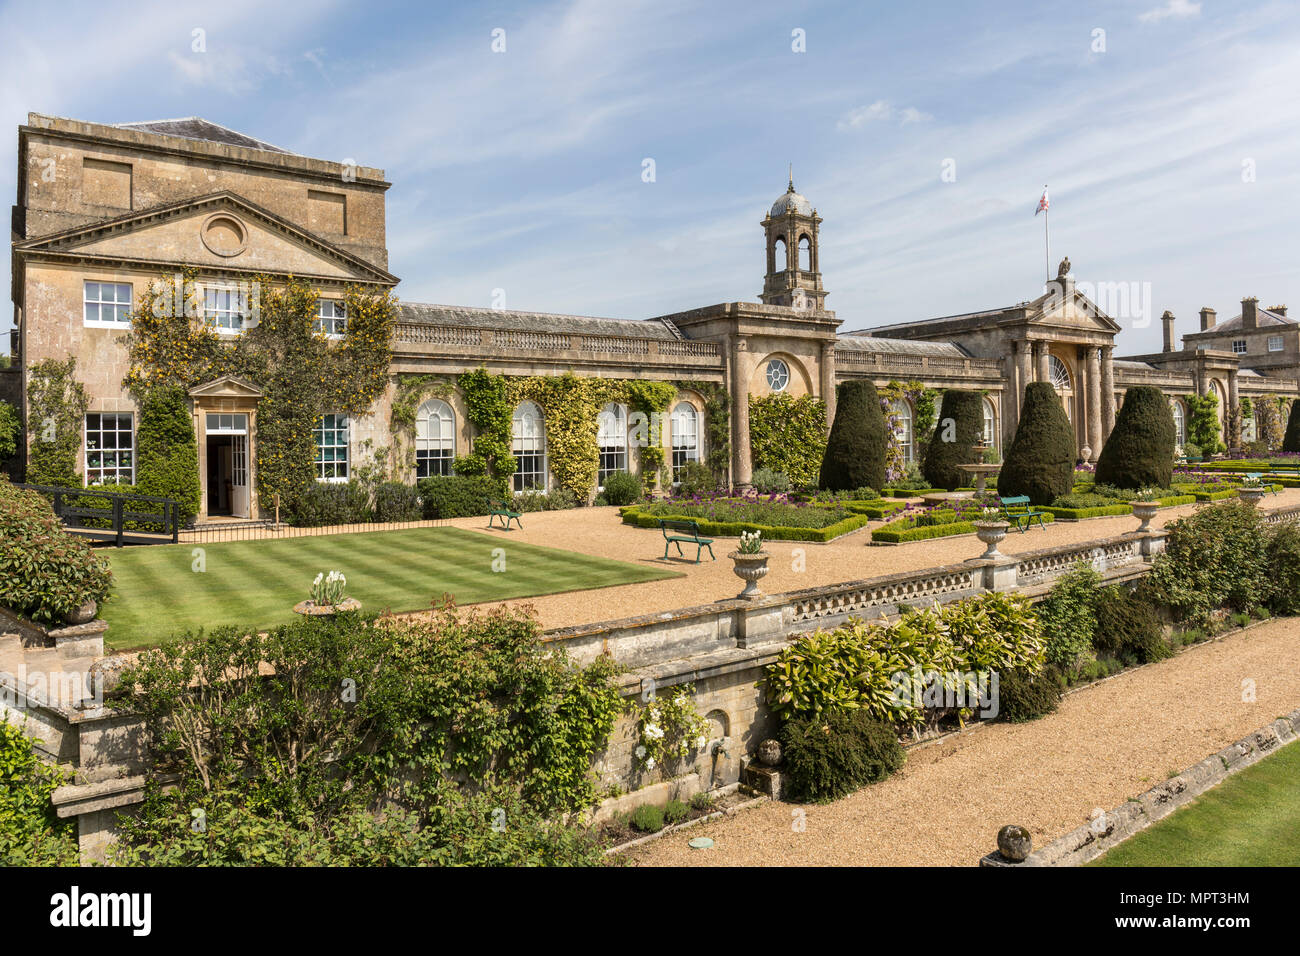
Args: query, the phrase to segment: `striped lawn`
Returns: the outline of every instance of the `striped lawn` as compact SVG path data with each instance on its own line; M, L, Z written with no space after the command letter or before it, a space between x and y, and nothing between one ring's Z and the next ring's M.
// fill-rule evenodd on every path
M341 570L347 578L347 594L360 600L366 610L416 611L449 593L459 605L525 597L678 577L679 573L513 541L456 528L440 527L201 545L206 569L198 573L192 544L102 549L111 561L115 584L101 615L110 624L106 641L117 650L153 645L184 632L226 624L263 628L293 620L292 606L307 598L316 573Z

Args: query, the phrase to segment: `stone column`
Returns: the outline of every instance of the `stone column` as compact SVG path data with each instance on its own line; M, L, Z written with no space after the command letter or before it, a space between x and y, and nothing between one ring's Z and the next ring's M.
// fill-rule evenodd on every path
M730 381L732 433L732 484L737 488L746 490L751 486L752 468L750 443L748 389L748 377L746 363L742 361L742 344L732 335L727 338L730 372Z
M1102 432L1103 442L1108 439L1114 426L1116 415L1116 403L1115 398L1113 345L1102 346L1101 375L1101 384Z
M1024 399L1026 387L1032 380L1032 372L1030 343L1027 339L1015 342L1016 350L1016 359L1018 378L1016 385L1017 404L1016 421L1018 426L1019 419L1024 407Z
M1102 440L1100 349L1095 346L1086 346L1087 381L1086 386L1086 406L1087 412L1086 433L1091 452L1091 460L1095 461L1099 454Z
M821 396L826 406L826 417L828 431L834 421L837 405L836 398L836 387L837 379L836 375L835 348L836 342L823 343L821 353Z
M1036 369L1036 381L1051 382L1050 365L1050 355L1047 342L1039 340L1033 342L1033 347Z
M1238 409L1239 399L1237 369L1229 370L1228 387L1228 407L1225 411L1225 425L1228 432L1226 444L1230 447L1238 449L1241 445L1241 421L1238 417L1236 430L1231 427L1231 415L1234 409Z

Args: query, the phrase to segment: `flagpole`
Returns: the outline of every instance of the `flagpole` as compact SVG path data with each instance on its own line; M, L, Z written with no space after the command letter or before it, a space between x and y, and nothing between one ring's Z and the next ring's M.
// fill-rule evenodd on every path
M1051 277L1050 270L1050 233L1049 228L1050 206L1050 201L1048 207L1044 209L1045 220L1045 278L1049 281ZM1046 183L1043 190L1046 196L1047 188Z

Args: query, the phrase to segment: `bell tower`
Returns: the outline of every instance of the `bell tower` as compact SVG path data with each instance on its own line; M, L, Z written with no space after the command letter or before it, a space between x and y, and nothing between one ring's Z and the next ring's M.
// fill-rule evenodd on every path
M765 231L767 268L761 300L764 304L785 306L813 312L823 311L826 293L823 289L819 267L818 228L822 220L806 198L795 190L791 176L787 191L774 203L762 224Z

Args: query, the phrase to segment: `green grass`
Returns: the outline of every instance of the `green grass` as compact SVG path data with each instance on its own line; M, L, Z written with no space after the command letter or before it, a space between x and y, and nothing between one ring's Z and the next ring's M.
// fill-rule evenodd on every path
M1300 746L1292 743L1232 777L1113 849L1089 865L1113 867L1182 866L1294 866L1300 859Z
M635 583L680 576L677 572L521 543L457 528L443 527L332 535L202 545L207 570L199 574L192 569L194 544L104 549L112 565L116 585L101 615L110 624L106 637L115 650L152 645L189 630L227 624L263 628L294 620L292 606L308 597L312 580L319 571L341 570L347 578L346 594L361 601L364 610L419 610L449 592L460 605ZM505 571L493 571L494 548L504 551Z

